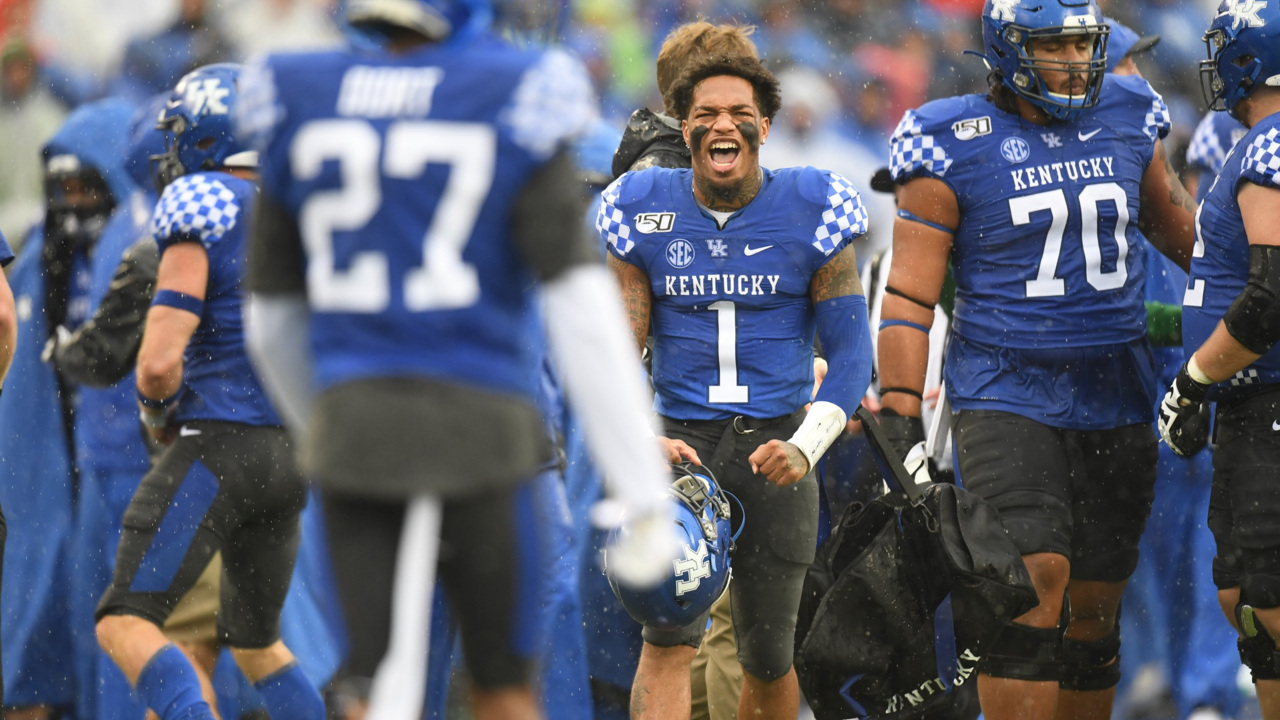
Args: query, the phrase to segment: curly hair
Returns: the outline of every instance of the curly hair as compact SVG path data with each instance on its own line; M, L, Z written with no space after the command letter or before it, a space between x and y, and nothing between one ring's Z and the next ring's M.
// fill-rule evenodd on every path
M723 56L744 55L758 57L757 47L750 38L755 30L755 26L728 24L714 25L704 20L700 20L679 26L671 31L663 42L656 63L658 92L665 96L671 86L679 77L681 72L697 60L710 56ZM672 108L666 108L669 115Z
M693 103L694 90L700 83L709 78L719 76L732 76L744 79L752 85L755 102L762 116L772 120L781 107L781 97L778 81L759 59L752 57L740 56L711 56L695 62L689 66L673 84L664 99L666 106L674 111L676 119L687 119Z

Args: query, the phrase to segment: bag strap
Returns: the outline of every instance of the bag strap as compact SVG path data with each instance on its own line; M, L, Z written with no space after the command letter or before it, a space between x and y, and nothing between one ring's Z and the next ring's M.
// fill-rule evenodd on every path
M891 479L901 492L905 494L913 505L920 505L924 499L923 492L906 469L901 459L896 455L873 414L861 405L855 412L855 417L861 421L873 455L885 478Z

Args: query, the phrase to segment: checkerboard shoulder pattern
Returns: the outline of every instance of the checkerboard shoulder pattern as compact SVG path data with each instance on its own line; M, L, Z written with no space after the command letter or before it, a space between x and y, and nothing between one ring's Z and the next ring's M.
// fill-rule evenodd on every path
M582 133L598 116L594 91L586 71L581 63L563 51L552 49L526 71L502 119L511 129L515 143L540 160L547 160L557 151L562 143Z
M616 206L621 192L621 184L628 175L624 174L617 179L603 191L601 204L597 216L595 227L600 237L621 255L625 256L634 246L634 242L631 238L632 231L622 210Z
M241 210L235 194L216 178L203 174L182 176L165 188L152 224L153 237L160 243L176 237L194 237L206 244L219 239L234 226Z
M1213 114L1208 114L1198 125L1193 135L1187 151L1187 160L1188 164L1202 169L1214 175L1220 174L1226 159L1227 149L1223 147L1213 121Z
M1253 141L1246 150L1246 154L1244 162L1244 175L1250 180L1262 185L1280 188L1280 128L1273 127L1266 132L1255 137Z
M835 173L827 173L829 183L827 200L828 206L822 214L822 224L817 227L812 244L825 255L831 254L843 240L856 237L865 233L868 227L868 215L858 192L848 180Z
M895 130L891 139L891 157L890 168L894 179L906 178L923 169L938 177L943 177L953 162L944 148L937 143L933 135L924 134L922 125L917 118L914 111L908 111Z
M1144 132L1154 141L1168 134L1171 127L1171 120L1168 108L1160 95L1156 94L1145 117Z

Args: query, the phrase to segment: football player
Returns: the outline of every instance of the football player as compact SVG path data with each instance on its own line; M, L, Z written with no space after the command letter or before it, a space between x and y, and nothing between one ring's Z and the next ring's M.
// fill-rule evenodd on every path
M249 363L241 330L241 284L249 215L255 200L256 158L232 132L230 114L237 101L240 65L220 64L194 70L178 83L159 121L169 137L159 171L164 188L152 220L152 234L161 251L156 288L138 353L136 384L142 422L154 441L172 445L143 479L125 514L114 576L96 611L98 641L151 709L164 720L214 717L187 657L163 635L161 627L219 549L224 562L217 633L249 680L256 685L273 719L321 720L326 711L319 693L280 638L280 615L293 571L306 492L288 437Z
M1185 267L1192 247L1192 201L1171 170L1161 140L1170 128L1165 102L1141 78L1105 75L1108 28L1095 2L987 0L982 14L985 55L991 69L991 92L937 100L907 112L892 137L891 171L901 187L894 233L894 264L887 283L879 347L884 422L901 454L923 438L920 412L929 330L949 262L956 282L956 302L945 370L961 483L999 508L1003 526L1020 550L1041 599L1038 607L1009 624L985 660L978 688L986 718L1063 717L1108 718L1118 677L1116 616L1123 589L1136 564L1138 542L1152 503L1157 448L1149 425L1155 404L1155 370L1146 334L1143 296L1148 241Z
M814 557L818 517L818 491L813 466L845 426L870 381L871 350L866 311L851 241L866 231L867 218L857 190L836 174L811 168L765 171L758 156L781 101L776 79L754 56L707 57L686 68L667 94L692 155L692 169L655 168L624 174L605 191L596 226L610 251L609 263L619 279L637 347L642 347L652 326L655 403L667 437L689 444L727 490L741 499L747 520L734 557L731 607L744 681L739 701L739 717L795 717L799 692L792 663L794 632L803 576ZM689 666L704 633L705 618L673 631L648 626L631 696L632 718L688 718L690 703ZM813 337L817 330L831 368L808 414L804 410L813 387Z
M676 537L664 493L670 479L645 421L642 387L615 290L582 219L584 198L567 144L595 115L595 103L584 68L559 50L519 50L491 37L488 0L354 0L346 17L381 49L269 56L246 84L240 125L256 134L263 156L263 195L250 253L250 336L266 378L304 438L304 465L324 489L338 583L351 628L350 674L371 678L370 718L417 718L422 710L430 600L437 565L460 625L476 718L537 717L537 704L529 683L536 642L533 582L538 573L528 480L549 457L544 426L533 399L542 355L540 336L530 321L530 279L541 280L547 342L613 494L634 529L612 555L628 582L653 585L670 572Z
M1238 630L1240 655L1252 672L1264 718L1280 718L1280 660L1274 639L1280 636L1280 500L1276 487L1280 465L1280 351L1274 347L1280 336L1280 241L1275 231L1280 219L1280 23L1280 9L1260 3L1223 0L1205 36L1210 58L1201 64L1202 81L1211 110L1225 111L1249 130L1228 154L1219 174L1207 190L1196 216L1197 238L1184 301L1184 348L1188 357L1161 404L1159 424L1162 439L1179 454L1189 454L1202 439L1193 429L1203 403L1216 400L1214 473L1207 521L1218 545L1213 570L1220 606Z

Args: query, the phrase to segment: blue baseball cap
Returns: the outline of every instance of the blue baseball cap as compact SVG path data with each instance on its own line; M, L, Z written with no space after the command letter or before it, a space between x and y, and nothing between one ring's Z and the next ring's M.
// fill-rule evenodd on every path
M1104 21L1110 26L1110 33L1107 43L1107 55L1106 72L1113 72L1118 64L1127 56L1140 54L1148 51L1161 41L1159 35L1140 36L1133 30L1110 17L1104 17Z

